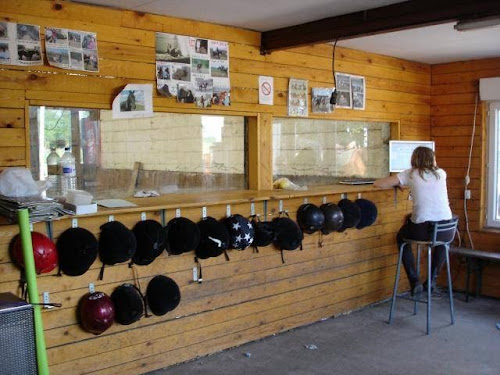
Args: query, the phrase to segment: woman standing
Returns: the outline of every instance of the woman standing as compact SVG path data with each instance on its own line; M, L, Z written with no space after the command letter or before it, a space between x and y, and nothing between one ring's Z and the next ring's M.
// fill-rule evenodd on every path
M435 223L445 223L451 221L452 213L449 204L446 181L446 172L437 166L434 153L429 147L417 147L411 155L411 168L397 174L374 181L374 187L385 188L399 186L409 186L413 202L413 208L412 213L398 232L397 238L398 250L403 242L403 238L416 240L427 241L431 239ZM410 283L412 296L423 291L423 287L418 277L415 266L415 259L410 245L406 245L403 251L403 264ZM431 279L432 289L435 285L437 276L446 259L445 245L435 247L432 260ZM451 240L455 233L444 232L439 234L438 239L443 240Z

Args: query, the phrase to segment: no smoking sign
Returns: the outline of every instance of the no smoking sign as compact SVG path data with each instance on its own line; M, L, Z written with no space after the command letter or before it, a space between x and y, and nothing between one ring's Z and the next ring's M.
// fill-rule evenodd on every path
M259 104L269 105L273 105L273 77L261 76L259 76Z

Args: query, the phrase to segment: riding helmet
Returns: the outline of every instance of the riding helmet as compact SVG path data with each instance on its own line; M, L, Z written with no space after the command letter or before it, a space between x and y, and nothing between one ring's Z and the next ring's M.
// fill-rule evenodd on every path
M98 243L96 237L89 231L83 228L76 227L65 230L59 237L57 241L57 248L59 256L59 267L61 272L70 276L77 276L82 275L87 271L97 258L98 250Z
M197 224L185 217L177 217L170 220L165 228L165 230L167 237L167 244L166 248L168 253L172 255L177 255L194 250L198 247L200 239L200 230Z
M303 233L299 226L296 222L291 219L287 217L278 217L273 219L273 224L275 236L274 241L275 245L282 250L296 250L301 245L303 238Z
M356 227L358 229L362 229L368 226L370 226L375 222L377 218L378 212L376 205L371 201L363 198L360 198L355 201L355 203L360 209L361 214L359 222Z
M340 232L344 231L348 228L356 227L359 223L361 216L360 207L350 200L346 198L339 200L338 206L342 211L344 219L342 225L338 230Z
M339 206L333 203L329 202L330 203L325 203L320 206L320 208L324 215L325 219L325 223L322 229L321 228L322 233L326 235L341 228L343 224L344 218L342 211Z
M58 264L58 256L55 244L50 238L39 232L31 232L31 236L33 255L34 256L35 270L37 274L47 273L53 270ZM11 252L11 256L15 264L20 268L24 268L24 261L22 245L20 236L16 235L12 243Z
M211 257L216 257L222 254L226 250L228 249L230 241L230 235L225 225L221 222L212 217L206 217L197 223L200 230L200 241L195 251L196 257L203 259Z
M311 234L319 230L323 227L325 220L324 214L316 205L309 203L300 206L297 212L297 221L302 230L307 234Z
M133 263L140 265L147 265L153 262L163 251L165 249L166 237L165 233L161 224L154 220L138 221L132 230L136 240L136 250L132 258Z
M239 214L234 214L223 219L222 221L229 233L230 237L230 247L237 250L244 250L253 243L255 234L254 228L251 222L246 218Z
M163 315L170 311L174 310L179 304L181 299L180 290L176 282L171 278L161 275L156 275L149 283L147 287L146 296L147 302L150 309L153 314L159 316Z

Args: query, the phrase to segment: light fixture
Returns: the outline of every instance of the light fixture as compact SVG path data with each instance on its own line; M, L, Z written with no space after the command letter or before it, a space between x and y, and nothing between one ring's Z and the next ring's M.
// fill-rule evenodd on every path
M495 16L486 17L482 18L465 20L459 21L454 25L454 29L458 31L466 31L479 29L492 27L500 25L500 14Z

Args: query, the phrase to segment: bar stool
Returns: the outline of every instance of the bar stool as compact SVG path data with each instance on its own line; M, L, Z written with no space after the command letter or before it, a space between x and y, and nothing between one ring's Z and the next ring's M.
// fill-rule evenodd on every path
M431 267L432 251L435 246L444 245L445 250L448 285L450 310L451 324L454 324L455 320L454 314L453 295L449 258L449 249L454 237L454 234L449 241L442 241L437 239L439 233L451 231L455 234L458 223L458 216L445 223L435 223L431 240L427 241L421 241L409 239L404 239L399 251L399 257L393 292L389 319L388 323L391 324L395 307L401 267L404 245L417 245L417 260L416 271L418 276L420 273L420 246L426 246L428 255L427 269L427 300L419 300L418 296L410 299L414 301L414 315L417 315L418 306L418 302L427 303L427 334L430 334L431 320Z

